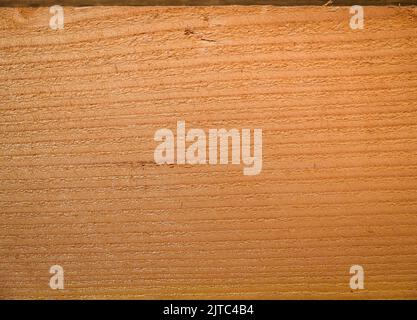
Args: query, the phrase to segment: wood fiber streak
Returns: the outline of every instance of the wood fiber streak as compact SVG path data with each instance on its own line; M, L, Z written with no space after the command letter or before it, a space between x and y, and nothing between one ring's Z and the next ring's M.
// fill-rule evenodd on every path
M417 299L417 9L411 8L366 7L364 30L350 30L348 7L251 7L123 7L65 8L65 30L49 30L49 8L0 8L0 298L185 298L304 298L358 299L381 298ZM175 130L177 120L185 120L187 128L263 128L263 171L257 176L243 176L241 165L156 165L153 159L155 130L162 128ZM365 289L356 293L349 288L350 265L361 264L365 271ZM65 268L65 291L49 289L49 268L56 263Z

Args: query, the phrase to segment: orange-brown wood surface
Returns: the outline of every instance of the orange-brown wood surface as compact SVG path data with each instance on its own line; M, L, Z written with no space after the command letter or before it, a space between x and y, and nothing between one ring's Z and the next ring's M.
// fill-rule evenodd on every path
M380 298L417 298L417 8L365 7L365 29L350 30L348 7L302 7L284 8L256 7L141 7L107 7L65 8L65 29L49 29L49 8L0 8L0 298L328 298L337 299ZM154 159L154 132L161 128L175 129L178 120L185 120L187 128L261 128L263 132L263 169L259 175L244 176L241 165L156 165ZM352 291L349 285L349 268L358 263L365 271L365 290ZM61 264L65 273L65 290L51 290L49 267Z

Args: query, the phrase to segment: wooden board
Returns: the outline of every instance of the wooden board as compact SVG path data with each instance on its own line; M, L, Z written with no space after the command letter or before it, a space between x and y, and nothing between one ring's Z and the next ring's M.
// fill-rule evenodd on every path
M417 298L417 9L366 7L364 30L350 30L348 7L287 8L261 7L134 7L65 8L65 29L49 29L49 8L0 8L0 298L278 298L329 298L334 299ZM154 132L161 128L175 129L178 120L185 120L187 128L263 128L263 169L259 175L244 176L241 165L156 165L154 159ZM362 265L365 272L365 290L354 291L349 287L351 265ZM51 290L49 268L58 263L65 271L65 290Z
M351 6L355 5L372 6L408 6L417 5L417 0L60 0L59 3L62 6L110 6L108 5L117 6L208 6L231 5L263 5L286 6ZM0 6L12 7L43 6L52 6L58 3L54 0L0 0Z

